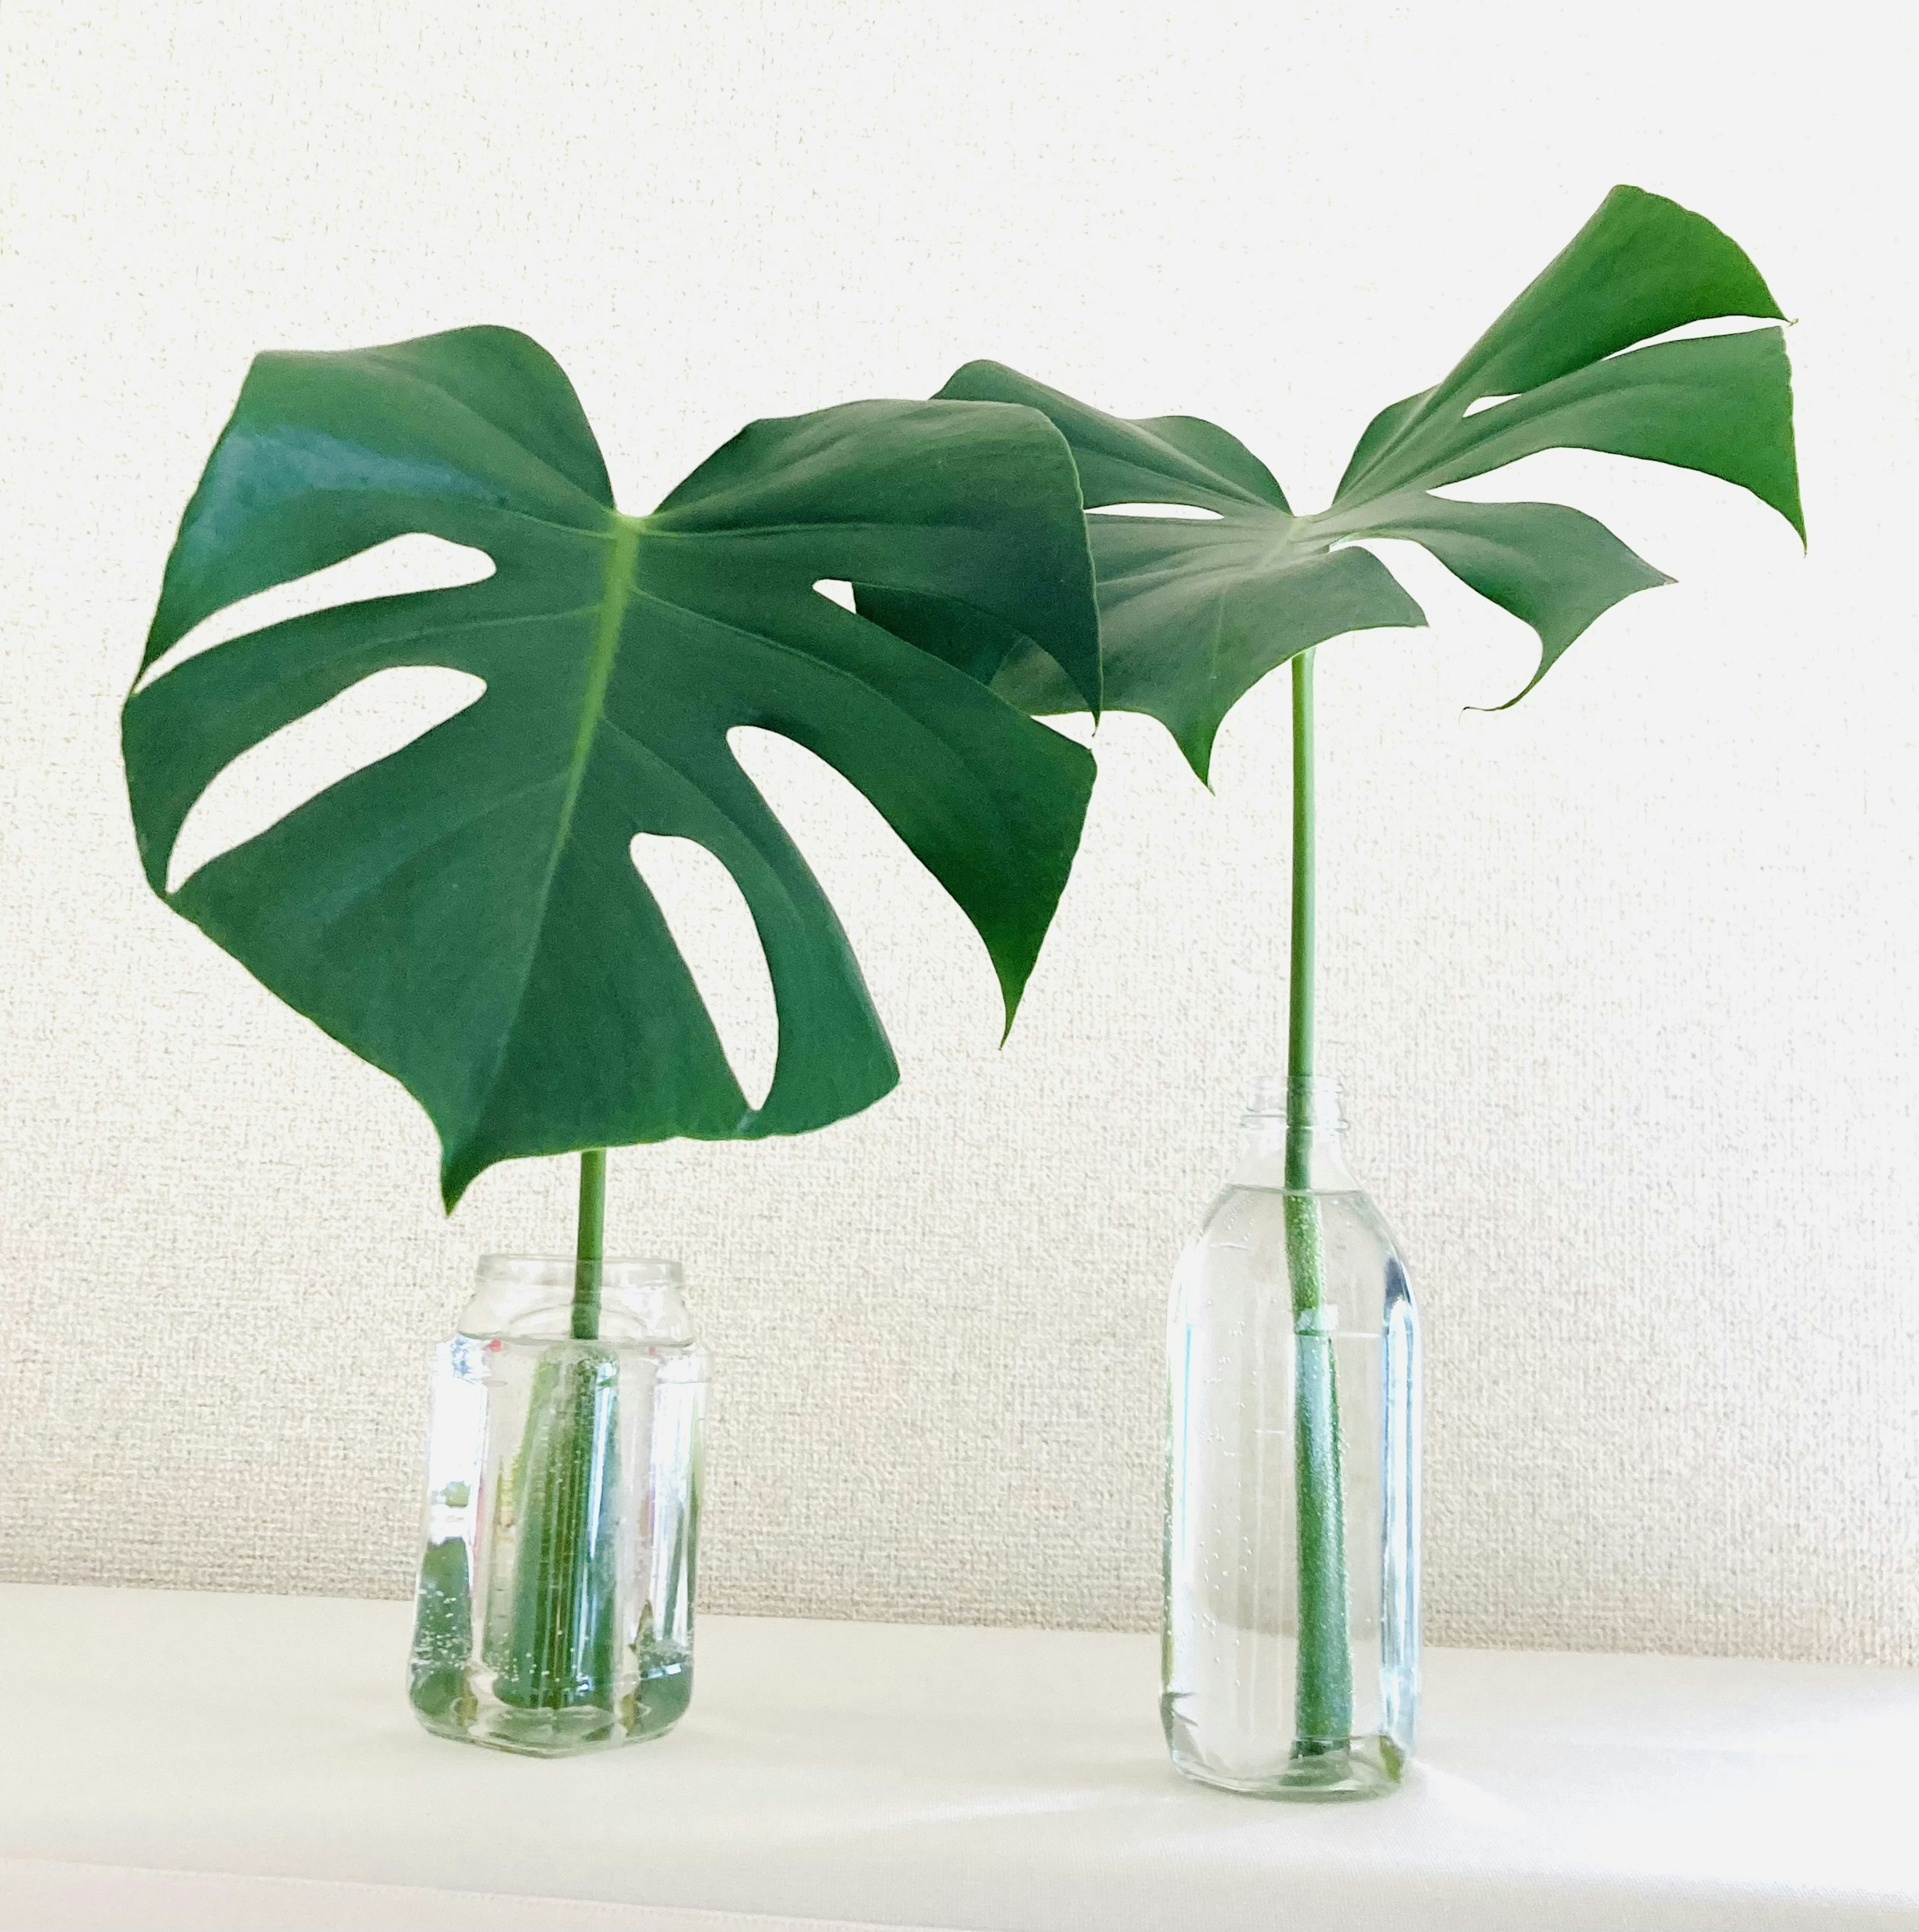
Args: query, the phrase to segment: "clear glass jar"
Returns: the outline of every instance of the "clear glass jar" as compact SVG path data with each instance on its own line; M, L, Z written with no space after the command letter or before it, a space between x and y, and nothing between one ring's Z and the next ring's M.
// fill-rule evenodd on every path
M573 1338L574 1261L489 1256L479 1263L476 1292L435 1358L425 1527L410 1676L410 1700L422 1724L437 1734L539 1756L564 1755L662 1735L685 1711L691 1696L692 1617L707 1360L689 1325L678 1263L661 1260L602 1262L596 1340Z
M1162 1720L1175 1766L1194 1779L1252 1796L1315 1801L1366 1797L1393 1789L1413 1745L1419 1683L1419 1385L1418 1327L1404 1269L1387 1226L1344 1165L1338 1089L1331 1081L1261 1079L1250 1095L1238 1163L1179 1262L1170 1296Z

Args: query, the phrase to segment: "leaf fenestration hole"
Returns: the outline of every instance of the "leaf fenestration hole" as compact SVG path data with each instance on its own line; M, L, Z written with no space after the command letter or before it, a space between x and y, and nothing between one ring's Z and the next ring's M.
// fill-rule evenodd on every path
M483 550L418 532L392 538L326 568L249 596L209 616L175 644L141 676L142 688L195 656L248 633L319 610L395 595L460 587L484 580L495 573L494 561Z
M822 579L815 581L812 587L818 593L848 610L856 608L853 586L849 580Z
M217 775L190 808L170 858L166 889L170 895L202 867L266 830L332 786L392 754L476 702L486 689L483 680L443 666L397 667L375 673L245 750Z
M1167 502L1140 502L1110 505L1089 508L1087 513L1091 515L1131 516L1171 520L1221 520L1221 512L1197 506Z
M734 726L726 733L728 748L802 856L841 923L882 1023L896 1048L924 1054L932 1040L996 1040L1004 1019L999 990L980 938L963 913L875 804L836 766L794 739L762 727Z
M1646 338L1601 359L1607 362L1630 353L1637 350L1671 342L1724 335L1734 335L1782 326L1775 319L1721 316L1701 318Z
M632 862L659 908L717 1032L725 1056L750 1106L758 1108L771 1086L776 1065L779 1030L771 976L748 903L729 869L705 847L689 838L643 833L635 837L629 847Z

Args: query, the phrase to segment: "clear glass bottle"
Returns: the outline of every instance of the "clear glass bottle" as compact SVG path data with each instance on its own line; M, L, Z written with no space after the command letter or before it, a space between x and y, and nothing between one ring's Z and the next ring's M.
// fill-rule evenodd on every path
M1419 1669L1419 1378L1416 1317L1392 1234L1344 1164L1338 1088L1331 1081L1266 1079L1252 1087L1237 1164L1179 1262L1170 1297L1162 1719L1173 1762L1187 1776L1234 1791L1275 1798L1332 1800L1376 1796L1395 1786L1413 1741Z
M691 1695L692 1617L707 1358L692 1336L677 1262L653 1260L602 1262L597 1340L572 1338L574 1261L490 1256L480 1262L476 1292L435 1359L425 1533L409 1689L419 1720L434 1733L538 1756L560 1756L662 1735L685 1711Z

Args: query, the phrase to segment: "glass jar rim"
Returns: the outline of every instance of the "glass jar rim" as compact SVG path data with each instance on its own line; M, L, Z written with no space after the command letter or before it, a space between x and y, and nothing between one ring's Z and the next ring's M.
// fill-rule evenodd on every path
M470 1337L527 1340L561 1340L571 1335L579 1265L576 1257L491 1255L481 1258L473 1292L458 1319L458 1332ZM695 1340L679 1262L659 1257L638 1260L616 1258L602 1263L598 1282L599 1340L610 1345L637 1343L653 1346L691 1347Z
M478 1279L483 1282L521 1282L532 1284L556 1285L572 1280L579 1265L577 1256L491 1253L482 1254L478 1262ZM677 1258L654 1256L607 1256L599 1264L602 1281L607 1287L684 1286L683 1268Z

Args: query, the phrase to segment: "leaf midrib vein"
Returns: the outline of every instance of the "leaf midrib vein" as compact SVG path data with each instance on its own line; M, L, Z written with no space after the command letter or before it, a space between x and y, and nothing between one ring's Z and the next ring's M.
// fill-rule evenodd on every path
M588 680L578 729L566 771L560 812L539 887L530 929L533 938L523 957L511 1014L500 1033L499 1048L485 1084L487 1099L476 1117L468 1140L479 1132L490 1113L500 1073L517 1032L544 930L551 890L569 839L572 823L598 732L605 722L605 697L618 652L626 611L638 587L634 568L641 523L615 512L608 512L612 520L596 629L588 662Z

